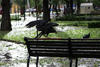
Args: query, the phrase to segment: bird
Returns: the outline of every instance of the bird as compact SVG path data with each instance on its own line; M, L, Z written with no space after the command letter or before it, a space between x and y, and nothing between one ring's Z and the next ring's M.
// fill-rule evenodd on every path
M36 36L36 38L40 38L42 35L48 36L49 33L57 33L55 29L54 28L55 26L59 26L58 25L57 23L50 22L47 20L35 20L37 21L32 21L27 24L26 25L27 28L32 28L30 27L36 26L37 31L41 31L41 33Z
M46 20L35 20L37 21L32 21L27 24L26 27L29 28L30 28L36 25L41 26L46 24L44 23L48 23L48 21Z
M91 38L90 37L90 33L89 33L85 35L84 34L83 39Z

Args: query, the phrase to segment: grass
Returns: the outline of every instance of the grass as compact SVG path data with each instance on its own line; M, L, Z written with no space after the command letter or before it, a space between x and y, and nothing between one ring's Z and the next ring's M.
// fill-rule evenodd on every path
M21 20L21 16L19 15L10 15L11 20L15 20L16 21L17 20ZM0 14L0 22L2 17Z
M81 16L74 15L70 16L68 15L64 15L66 16L57 17L56 20L59 21L66 21L64 20L69 21L75 21L79 20L84 21L85 20L86 21L91 20L89 21L97 20L95 21L100 21L100 19L94 18L92 17L100 17L100 15L79 15Z
M57 21L55 22L62 26L88 26L88 23L100 23L100 21Z
M67 67L69 64L68 59L59 57L52 57L48 58L44 58L39 60L39 64L42 66L43 65L44 66L46 64L52 64L54 61L54 63L58 63L61 64L61 67Z
M50 34L49 37L55 37L66 38L70 38L68 37L73 38L82 38L83 36L84 35L89 33L89 29L79 29L75 30L68 30L63 32L59 32L56 34L52 34L54 35Z
M83 29L69 30L68 30L64 32L58 32L57 34L53 33L49 34L48 38L49 37L53 37L66 38L70 38L68 37L73 38L82 38L84 35L89 33L90 31L91 33L90 39L91 38L100 38L100 30L99 32L100 28L97 28L93 29L95 28L87 29L89 28L85 28ZM24 34L22 33L18 35L14 35L16 34L11 35L9 34L4 36L3 39L16 40L14 41L24 42L24 37L33 37L33 39L36 35L35 31L34 34L32 31L26 32L28 31L24 32ZM0 34L1 36L1 32Z
M11 20L21 20L21 17L18 15L12 15L11 18Z
M0 66L2 66L8 63L0 62Z
M8 32L0 31L0 39L5 39L17 41L22 42L24 42L24 37L35 37L36 33L34 31L30 30L27 30L23 31L13 31L6 33Z
M53 39L53 37L64 38L70 38L68 37L73 38L82 38L84 35L89 33L90 31L90 38L100 38L100 28L89 28L87 27L87 23L92 23L89 21L84 21L80 22L76 21L72 22L73 21L62 21L64 22L60 21L58 21L56 22L60 24L59 25L63 26L63 27L67 25L73 26L76 22L79 26L78 27L77 25L78 29L72 29L68 30L70 29L63 31L57 32L56 34L54 33L50 33L48 37L52 37ZM24 37L30 37L34 38L36 35L36 30L33 26L33 28L29 30L26 30L22 31L24 30L20 31L14 31L13 33L11 32L4 31L0 31L0 39L5 39L17 41L22 42L24 42ZM81 26L80 28L81 24L85 24L83 28ZM97 21L93 21L91 22L95 22Z

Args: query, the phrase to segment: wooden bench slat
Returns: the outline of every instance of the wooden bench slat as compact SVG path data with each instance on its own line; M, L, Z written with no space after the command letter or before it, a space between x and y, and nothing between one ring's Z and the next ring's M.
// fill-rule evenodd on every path
M35 51L44 52L68 52L68 50L51 50L49 49L50 50L43 49L45 50L41 49L31 49L31 51Z
M44 40L40 39L36 40L29 38L31 39L27 39L25 40L26 42L27 47L30 55L34 56L38 56L36 55L41 56L54 56L61 57L59 56L66 57L87 57L85 56L90 57L99 57L100 55L100 39L61 39L61 41L58 37L58 39L54 38L56 39L45 39L44 37Z
M26 43L53 43L51 42L56 43L68 43L68 41L42 41L36 40L38 41L29 41Z
M77 47L79 46L75 47L72 47L72 50L78 50L76 49L83 50L100 50L100 47L90 47L92 46L86 47L88 46L84 47L79 47L81 46Z
M64 53L62 53L64 54L60 53L55 54L57 53L36 53L38 54L34 53L31 53L30 56L36 56L49 57L69 57L69 54L65 53L67 54Z
M83 52L83 54L81 53L77 53L79 54L73 54L73 57L76 58L100 58L100 54L95 54L95 55L88 53L90 54L85 54L85 56Z
M41 42L41 44L37 43L38 44L35 43L33 44L27 44L30 45L42 46L56 46L54 47L59 46L68 46L68 44L64 43L65 44L61 43L59 44L57 43L53 44L55 43L46 43L42 44Z
M56 47L52 46L46 46L42 45L44 46L30 46L30 48L34 48L34 49L38 48L47 49L68 49L68 46L63 47L59 46L54 46Z

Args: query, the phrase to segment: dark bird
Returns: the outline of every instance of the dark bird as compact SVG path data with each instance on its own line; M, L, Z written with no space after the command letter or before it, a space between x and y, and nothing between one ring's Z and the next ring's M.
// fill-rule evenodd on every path
M35 20L37 21L32 21L27 24L26 27L29 28L30 28L36 25L39 26L43 26L47 23L49 22L46 20Z
M55 31L54 27L59 25L57 23L49 22L46 20L35 20L37 21L32 21L27 24L26 27L29 28L35 26L36 26L37 30L37 31L41 31L42 32L38 35L37 36L36 38L38 38L42 36L43 35L49 36L47 35L50 33L56 33L56 29Z
M84 34L83 39L88 38L90 38L90 33L89 33L85 35Z

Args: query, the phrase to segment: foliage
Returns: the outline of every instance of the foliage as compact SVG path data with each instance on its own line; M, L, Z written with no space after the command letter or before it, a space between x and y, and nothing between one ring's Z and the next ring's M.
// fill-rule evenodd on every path
M100 6L100 0L93 0L94 5L96 6Z
M92 15L87 15L79 16L75 15L69 16L68 15L61 17L57 17L56 20L59 21L66 21L64 20L69 21L89 21L87 20L93 21L94 20L99 21L100 20L99 16L96 15L96 17ZM92 17L91 18L91 16L92 16Z
M88 23L88 27L91 28L100 28L100 22L98 23Z
M1 5L1 1L3 0L0 0L0 7Z
M35 7L35 0L29 0L30 2L30 6L31 8Z
M18 4L20 7L24 7L24 0L14 0L14 3ZM25 0L25 5L27 1Z

